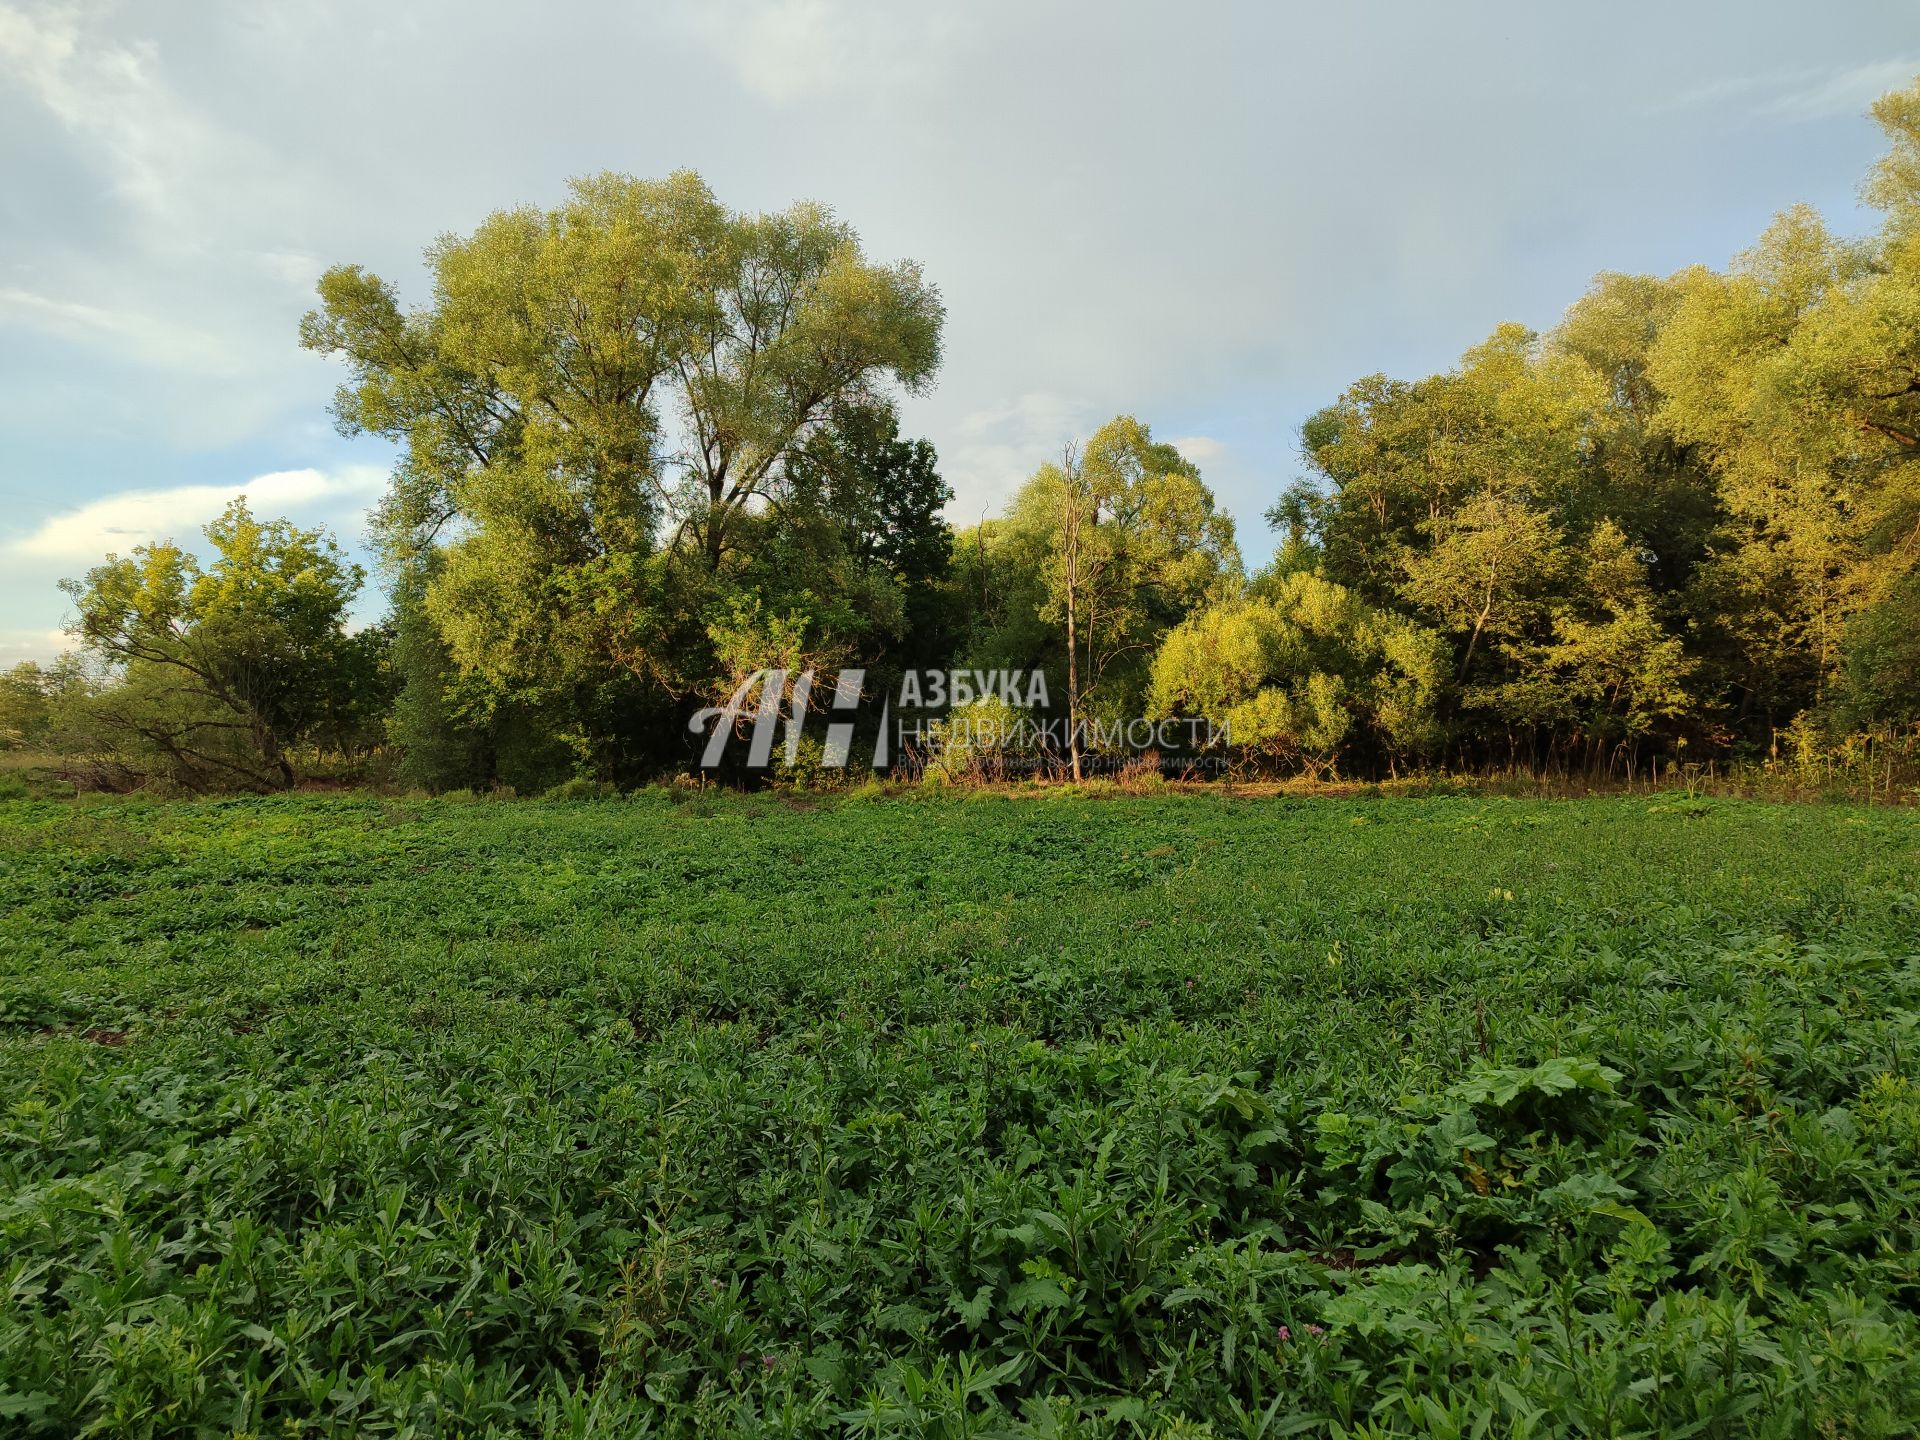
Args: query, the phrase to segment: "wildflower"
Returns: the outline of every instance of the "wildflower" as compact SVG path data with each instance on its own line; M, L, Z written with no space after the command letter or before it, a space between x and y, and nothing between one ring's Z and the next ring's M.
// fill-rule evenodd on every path
M1277 1327L1277 1337L1279 1342L1283 1344L1288 1342L1292 1336L1289 1327L1283 1324Z
M1323 1327L1317 1324L1312 1323L1308 1323L1306 1327L1307 1333L1312 1336L1318 1337L1323 1336L1325 1332Z

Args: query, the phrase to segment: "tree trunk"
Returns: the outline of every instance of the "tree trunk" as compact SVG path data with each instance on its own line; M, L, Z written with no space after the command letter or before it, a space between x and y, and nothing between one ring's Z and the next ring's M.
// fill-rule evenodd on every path
M710 505L706 520L703 549L708 572L718 574L722 555L724 535L722 523L723 512L719 498L715 497Z
M1079 728L1081 702L1078 651L1078 615L1082 527L1080 504L1078 457L1074 447L1069 446L1063 457L1063 506L1061 514L1061 557L1065 607L1068 672L1068 748L1071 778L1077 783L1082 779Z
M256 723L255 730L256 747L264 761L279 778L279 789L291 790L297 782L297 775L281 748L271 728L263 724Z
M1066 632L1068 659L1068 695L1069 721L1068 744L1072 779L1077 783L1082 779L1078 726L1080 705L1077 648L1077 599L1074 567L1077 563L1077 552L1068 558L1068 575L1066 585ZM1077 546L1077 524L1072 544Z
M1490 597L1476 620L1470 636L1469 644L1463 657L1459 674L1456 681L1456 685L1464 685L1477 644L1485 624L1490 616L1491 602Z

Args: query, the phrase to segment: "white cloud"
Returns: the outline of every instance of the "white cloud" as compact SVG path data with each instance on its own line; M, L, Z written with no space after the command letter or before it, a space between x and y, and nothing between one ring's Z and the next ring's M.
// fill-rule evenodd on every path
M1225 455L1228 447L1225 443L1212 437L1202 435L1178 438L1169 442L1186 460L1202 468Z
M1722 109L1740 113L1804 122L1865 113L1874 100L1888 91L1911 83L1920 71L1920 54L1844 66L1823 66L1780 69L1759 74L1722 77L1684 91L1649 109L1652 114Z
M918 8L891 0L707 0L679 14L692 35L734 70L743 87L774 104L838 95L921 89L940 80L965 38L966 17L960 6Z
M197 449L231 445L258 436L263 425L310 401L314 368L294 347L294 326L322 266L312 253L314 217L339 213L309 154L274 140L280 113L238 97L249 57L239 14L224 29L207 9L213 36L199 46L177 40L167 8L105 0L0 0L0 157L10 181L0 268L0 345L12 362L0 426L59 445L77 430ZM225 45L229 72L218 84L194 70L200 57Z
M48 662L72 647L72 639L62 630L48 630L15 629L0 632L0 670L25 661Z
M263 202L261 183L271 184L275 175L258 146L209 122L163 81L158 48L149 41L123 41L113 37L114 7L64 4L0 9L0 69L73 135L85 141L119 194L162 231L149 237L199 242L185 233L207 221L210 204L227 213Z
M971 524L997 513L1020 484L1042 464L1059 458L1064 444L1091 431L1092 407L1085 402L1046 392L1029 392L990 407L968 411L940 429L944 432L938 446L941 472L956 494L947 512L958 524ZM910 428L914 427L915 417L911 410L906 416Z
M191 545L204 525L216 517L235 496L244 494L256 514L268 516L291 512L334 512L351 505L368 503L381 489L387 472L374 465L351 465L329 472L309 468L264 474L237 485L192 485L163 489L127 491L97 499L46 520L36 531L4 547L20 557L93 564L109 553L124 555L137 545L172 539Z
M1920 57L1906 56L1843 68L1804 72L1799 80L1775 93L1767 109L1789 119L1811 120L1862 113L1883 93L1912 83L1920 69Z
M10 319L55 336L95 344L140 363L177 370L183 368L209 376L231 376L243 372L233 346L217 336L191 326L132 311L61 299L22 288L0 288L0 322Z
M266 273L300 294L303 299L311 296L316 279L326 267L326 262L309 252L267 249L253 252L251 259Z

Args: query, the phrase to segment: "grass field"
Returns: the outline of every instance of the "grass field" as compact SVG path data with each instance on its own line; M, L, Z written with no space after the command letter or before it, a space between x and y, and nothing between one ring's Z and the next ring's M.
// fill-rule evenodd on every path
M378 800L0 804L0 1266L0 1434L1419 1434L1904 1435L1920 1414L1920 815L1666 798L1594 801L981 798L793 803L651 794L590 803Z

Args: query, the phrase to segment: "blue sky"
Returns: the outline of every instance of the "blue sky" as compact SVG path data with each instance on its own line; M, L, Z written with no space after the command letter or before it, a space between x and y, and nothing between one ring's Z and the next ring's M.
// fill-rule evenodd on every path
M611 168L649 176L692 165L736 208L774 208L806 196L835 205L876 257L920 259L948 304L947 360L935 392L907 405L908 425L937 444L962 523L995 510L1028 471L1115 412L1132 412L1189 451L1239 520L1250 560L1271 548L1259 513L1298 472L1297 425L1359 374L1436 370L1505 319L1547 328L1596 272L1726 263L1786 204L1809 200L1845 231L1868 226L1854 192L1880 147L1866 104L1920 72L1920 20L1911 3L1548 6L1537 4L911 4L873 0L712 0L703 4L460 4L0 3L0 664L63 649L61 578L149 538L189 539L234 494L358 541L392 455L382 443L338 438L325 408L339 374L294 341L316 275L331 262L360 261L420 298L422 247L508 203L555 201L567 176Z

